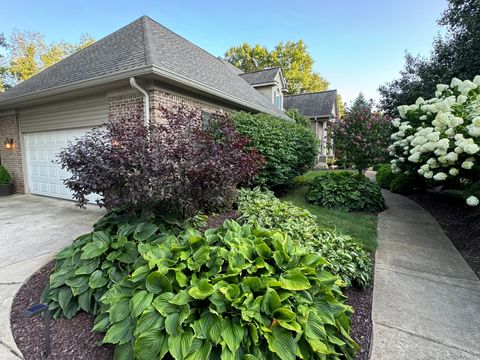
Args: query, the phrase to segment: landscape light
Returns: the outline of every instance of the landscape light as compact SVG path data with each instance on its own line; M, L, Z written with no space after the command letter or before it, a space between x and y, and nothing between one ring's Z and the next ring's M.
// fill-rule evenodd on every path
M51 351L50 328L50 318L51 320L50 312L47 304L41 304L41 303L32 306L24 310L20 315L24 318L31 318L38 314L43 313L44 323L45 350L44 356L47 357L50 355Z

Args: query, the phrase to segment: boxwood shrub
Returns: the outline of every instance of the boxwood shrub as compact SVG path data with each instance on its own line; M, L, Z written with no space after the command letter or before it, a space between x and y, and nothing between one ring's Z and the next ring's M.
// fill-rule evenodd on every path
M392 173L390 164L382 164L377 171L376 176L375 176L377 184L382 188L386 189L390 189L390 184L396 175Z
M303 359L353 359L357 346L349 336L351 308L344 304L339 278L321 270L324 259L293 243L288 235L226 220L222 228L206 230L204 233L191 229L180 236L170 236L155 244L140 244L139 249L143 263L131 275L114 285L100 300L107 306L107 311L98 317L95 328L106 332L103 342L117 344L117 357L145 360L166 358L183 359L270 359L293 360L299 357Z
M386 206L379 186L362 174L343 171L344 172L326 172L321 174L312 181L306 196L306 200L320 206L332 209L344 211L354 211L377 212L384 210Z
M255 184L272 188L291 185L295 176L303 174L313 166L317 158L319 142L310 128L297 123L265 114L252 114L244 112L238 112L231 115L236 127L237 131L241 134L250 139L251 143L259 152L265 158L266 162L257 175L255 179Z
M11 181L11 176L7 169L2 165L0 165L0 184L9 184Z
M261 191L257 188L253 190L243 189L239 191L239 210L242 215L240 221L269 229L277 229L291 236L294 241L309 248L323 257L329 262L323 267L329 271L340 276L347 285L353 285L365 288L372 280L372 264L370 255L361 244L357 242L349 236L330 229L322 229L317 225L316 217L307 210L296 206L289 202L283 202L278 199L270 191Z

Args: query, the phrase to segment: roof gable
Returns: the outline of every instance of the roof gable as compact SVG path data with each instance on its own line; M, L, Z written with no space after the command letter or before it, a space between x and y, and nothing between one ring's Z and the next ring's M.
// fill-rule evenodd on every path
M281 71L279 67L274 67L276 68L271 68L240 74L241 78L251 85L255 85L266 84L274 83L277 76L280 71Z
M286 110L291 109L298 109L301 114L308 117L334 117L338 116L336 113L337 90L330 90L327 91L284 96L284 107Z
M178 75L191 84L201 85L207 93L211 89L211 93L229 100L235 99L244 106L259 111L263 111L285 117L284 113L277 109L265 98L223 62L214 56L146 16L143 16L126 26L87 47L55 64L31 78L0 95L0 107L2 102L45 91L64 86L66 90L69 85L137 69L150 68L153 74L156 68L167 74Z

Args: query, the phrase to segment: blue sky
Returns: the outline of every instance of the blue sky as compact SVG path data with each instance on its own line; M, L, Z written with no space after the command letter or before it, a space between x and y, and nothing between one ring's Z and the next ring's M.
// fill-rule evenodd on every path
M377 87L396 77L403 66L404 50L417 54L428 55L433 39L440 31L436 21L446 7L446 0L292 0L252 0L232 1L194 0L174 1L154 0L76 1L71 0L57 1L24 0L20 2L10 1L2 3L2 17L0 31L8 35L13 29L37 31L43 33L48 41L78 41L80 34L86 32L99 39L143 15L147 15L213 54L222 55L229 47L243 42L258 43L271 48L280 41L304 39L309 46L309 50L315 61L315 70L321 73L330 83L330 88L336 88L346 101L352 101L361 90L367 97L378 98Z

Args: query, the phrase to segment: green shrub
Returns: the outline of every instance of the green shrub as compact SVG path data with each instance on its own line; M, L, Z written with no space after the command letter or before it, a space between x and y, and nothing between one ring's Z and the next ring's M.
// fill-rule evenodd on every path
M376 165L375 163L372 167L373 172L374 171L378 171L384 164L378 163Z
M65 248L57 254L55 267L50 277L49 283L43 294L43 301L49 303L49 308L55 318L61 317L72 318L80 309L95 316L103 311L98 301L106 290L129 274L136 268L139 260L138 245L145 242L157 242L167 235L177 233L183 228L173 221L165 219L160 220L150 213L141 214L137 213L130 213L125 210L115 210L110 212L95 224L93 232L80 236L69 246ZM198 216L195 221L202 220Z
M256 176L255 181L257 185L265 186L271 188L282 186L291 185L294 177L303 174L314 165L318 152L319 143L314 133L307 127L299 125L294 122L275 117L265 114L253 114L242 112L238 112L231 115L238 132L250 139L252 145L264 156L266 163Z
M417 177L413 177L404 173L400 173L398 174L394 174L394 176L390 183L389 187L392 192L401 194L406 195L410 194L414 192L415 188L418 184L417 181Z
M392 173L390 164L382 164L377 171L376 176L375 176L377 184L382 188L386 189L390 189L390 184L395 177L396 175Z
M316 217L308 211L298 207L289 202L283 202L278 199L270 192L262 192L257 189L251 190L241 189L239 193L239 211L242 215L240 221L269 229L277 229L291 236L293 240L304 246L308 247L330 262L323 267L328 271L338 275L344 280L347 285L354 285L365 288L371 282L372 274L372 265L370 254L357 242L349 236L330 230L319 228L316 222Z
M365 175L348 172L326 172L321 174L312 181L309 189L306 195L306 200L320 206L332 209L344 211L354 211L377 212L384 210L386 208L384 200L378 185L371 181Z
M221 229L210 229L203 233L192 229L188 230L181 236L170 236L155 244L139 244L143 262L131 275L113 286L101 299L108 309L97 318L95 330L107 331L103 342L117 344L116 354L117 358L156 359L166 358L183 359L271 359L290 360L300 357L304 359L353 359L357 346L349 336L351 308L343 303L344 299L339 287L341 280L329 273L321 271L322 258L294 244L288 235L244 225L227 220Z
M11 176L7 169L4 166L0 165L0 184L10 184L11 182Z

